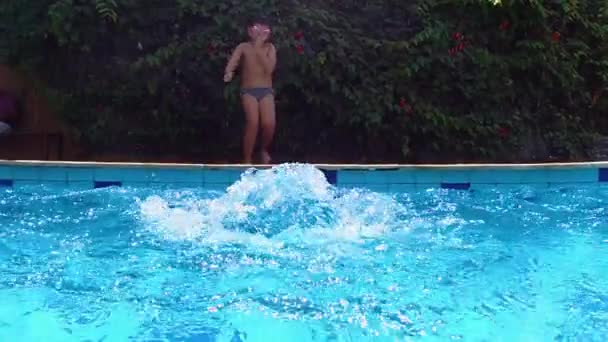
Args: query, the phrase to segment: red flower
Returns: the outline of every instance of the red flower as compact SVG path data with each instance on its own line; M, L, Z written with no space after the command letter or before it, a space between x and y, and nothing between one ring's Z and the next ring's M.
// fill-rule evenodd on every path
M304 33L301 31L299 31L294 34L294 38L297 40L302 40L304 36Z
M561 39L561 34L558 32L554 32L552 33L552 37L551 39L555 42L559 42Z
M510 129L507 127L501 127L498 129L498 133L501 138L508 138L510 135Z
M457 51L463 51L464 49L464 43L460 42L462 43L459 43L457 47Z
M300 46L299 44L296 48L297 53L299 54L303 54L304 52L304 46L300 44Z
M459 32L454 32L452 36L453 40L461 40L465 37Z
M399 106L403 109L408 113L412 113L413 109L411 105L408 103L406 99L402 98L401 97L399 104Z
M500 24L499 28L501 28L499 29L504 31L507 30L510 26L510 22L507 20L505 20Z
M454 56L455 55L457 51L456 52L456 48L450 48L448 51L450 55L450 56Z

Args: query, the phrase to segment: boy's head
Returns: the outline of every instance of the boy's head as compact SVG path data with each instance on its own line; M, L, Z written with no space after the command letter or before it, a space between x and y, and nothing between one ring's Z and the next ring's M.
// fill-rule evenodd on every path
M266 37L265 40L267 40L270 38L271 32L270 24L266 20L260 19L251 20L247 26L247 32L250 39L254 40L261 36Z

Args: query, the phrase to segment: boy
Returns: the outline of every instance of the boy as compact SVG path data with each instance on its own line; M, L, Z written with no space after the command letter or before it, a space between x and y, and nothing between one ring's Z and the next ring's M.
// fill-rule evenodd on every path
M233 53L225 69L224 81L229 82L233 79L235 70L241 63L241 100L246 116L246 125L243 141L244 164L251 164L253 150L255 145L259 124L262 130L261 159L263 164L269 164L271 160L269 149L273 138L275 127L275 106L272 77L276 64L276 49L268 40L271 33L270 26L260 21L254 21L248 28L249 41L239 44Z

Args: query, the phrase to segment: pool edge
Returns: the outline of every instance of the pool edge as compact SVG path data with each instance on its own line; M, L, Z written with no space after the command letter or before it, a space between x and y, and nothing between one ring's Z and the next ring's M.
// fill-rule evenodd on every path
M562 163L510 164L311 164L323 172L328 183L341 187L357 187L366 188L376 191L386 191L415 188L440 188L450 190L472 190L502 185L535 185L543 187L559 187L571 184L598 186L608 184L608 162L590 162ZM81 188L98 188L114 186L132 186L141 187L161 185L169 185L225 189L239 180L245 170L253 168L258 169L266 169L276 165L208 164L149 163L117 162L41 161L37 160L0 160L0 183L4 182L6 187L41 184L66 185Z
M313 165L318 168L332 170L374 170L409 169L523 169L546 168L595 168L608 167L608 161L591 161L589 162L545 163L523 163L519 164L507 163L469 163L447 164L334 164L314 163ZM151 167L152 168L193 168L226 169L269 168L279 164L218 164L196 163L152 163L130 162L103 162L81 161L55 161L33 160L8 160L0 159L0 165L5 166L39 166L62 167L118 167L141 168Z

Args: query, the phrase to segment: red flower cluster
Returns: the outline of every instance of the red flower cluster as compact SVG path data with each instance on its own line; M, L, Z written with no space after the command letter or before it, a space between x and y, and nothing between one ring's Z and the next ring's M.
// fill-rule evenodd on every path
M551 39L555 42L559 42L561 39L561 34L558 32L553 32L552 35Z
M463 34L459 32L454 32L452 36L452 39L458 42L457 46L449 49L449 53L452 57L453 56L460 52L464 51L465 45L465 38Z
M505 21L502 21L499 27L500 30L505 31L509 29L510 27L510 22L507 20L503 20Z
M505 126L498 128L498 134L501 138L505 139L509 137L511 133L510 129L507 127L503 127Z
M299 31L293 34L294 38L299 42L297 46L296 45L296 50L298 54L303 54L305 51L303 44L301 42L304 37L304 33L301 31Z
M413 112L413 108L412 107L407 101L405 98L401 98L399 104L400 108L404 109L407 113L411 113Z

